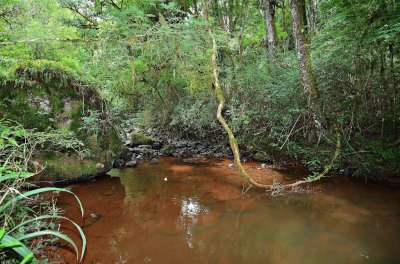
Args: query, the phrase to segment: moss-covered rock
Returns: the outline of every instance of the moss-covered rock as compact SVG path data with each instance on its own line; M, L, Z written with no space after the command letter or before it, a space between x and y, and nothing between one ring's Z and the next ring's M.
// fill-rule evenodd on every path
M92 87L75 79L66 71L56 65L49 63L25 63L17 67L9 77L0 76L0 118L10 119L18 122L26 128L45 132L56 130L66 134L73 134L84 143L83 148L88 150L84 158L72 151L49 156L43 155L34 158L41 164L46 165L41 177L50 180L71 179L83 176L107 171L111 166L113 157L118 156L123 148L119 135L113 126L109 124L104 102L98 92Z
M272 157L263 152L259 151L255 153L253 157L254 160L260 162L272 162Z
M45 169L39 176L39 180L48 180L55 181L66 180L70 180L100 173L104 173L111 169L111 162L108 162L105 160L102 161L98 159L82 159L79 155L72 153L66 154L59 154L48 157L43 158L41 161L45 167Z
M139 133L132 133L131 136L131 144L135 146L142 145L149 145L153 144L154 140L152 138L145 134Z

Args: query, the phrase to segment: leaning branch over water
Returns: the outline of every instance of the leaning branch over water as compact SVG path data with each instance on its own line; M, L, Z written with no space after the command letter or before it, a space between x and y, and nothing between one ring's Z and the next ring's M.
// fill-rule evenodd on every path
M234 154L234 161L236 165L239 169L243 177L247 179L250 183L258 187L263 188L269 189L274 186L271 184L263 184L258 182L251 178L251 177L244 168L241 162L239 149L237 141L231 129L222 114L223 109L225 104L225 99L223 91L219 81L219 76L217 66L217 43L213 32L210 25L208 17L208 8L205 0L202 0L203 10L203 15L207 23L207 28L209 33L212 40L212 49L211 60L213 72L214 84L216 96L219 102L217 110L217 118L220 123L223 127L227 133L229 137L230 146ZM321 173L314 177L303 180L298 181L290 184L286 184L282 185L282 188L292 188L304 184L313 182L318 180L325 176L331 169L336 161L340 154L341 146L341 134L337 128L336 136L337 140L336 144L336 148L330 164L327 165Z

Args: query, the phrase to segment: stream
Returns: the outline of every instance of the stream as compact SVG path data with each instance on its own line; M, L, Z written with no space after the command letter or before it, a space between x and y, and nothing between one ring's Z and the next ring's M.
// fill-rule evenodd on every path
M62 194L59 199L59 206L66 211L66 216L82 224L88 241L86 254L83 263L216 263L220 264L243 263L400 263L400 186L378 183L368 183L340 176L328 177L299 193L290 193L286 195L273 197L266 195L264 190L253 188L247 190L246 184L236 171L227 167L229 160L207 160L197 163L188 163L176 158L162 158L158 164L142 163L135 168L114 169L106 176L87 182L70 186L71 190L81 198L85 209L85 218L80 220L78 207L73 196ZM306 172L295 168L281 171L271 168L260 169L258 163L245 163L250 172L288 179L307 176ZM60 250L65 263L76 263L76 258L72 249L65 246ZM67 224L63 230L78 242L80 237Z

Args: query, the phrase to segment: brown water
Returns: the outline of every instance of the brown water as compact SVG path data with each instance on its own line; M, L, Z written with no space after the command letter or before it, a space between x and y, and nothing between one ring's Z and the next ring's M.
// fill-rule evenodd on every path
M177 159L165 158L158 165L140 164L138 168L113 170L110 177L101 178L94 181L72 186L72 190L82 199L86 212L83 223L88 242L87 252L84 263L236 263L400 263L400 188L395 186L361 183L337 176L325 180L314 186L314 192L273 198L263 195L263 191L251 189L243 195L243 182L235 172L226 167L227 160L198 164L187 164ZM304 172L288 171L284 174L270 169L258 169L256 164L247 164L249 171L259 177L265 176L289 179ZM60 206L68 211L66 215L79 221L79 213L72 198L68 196L61 196ZM62 253L66 263L77 263L71 251L64 249Z

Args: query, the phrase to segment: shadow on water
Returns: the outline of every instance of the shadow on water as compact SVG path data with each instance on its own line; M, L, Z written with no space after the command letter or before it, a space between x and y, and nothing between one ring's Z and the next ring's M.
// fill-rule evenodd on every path
M137 168L112 170L110 176L70 187L82 199L87 215L82 223L89 242L84 263L353 263L400 263L400 195L398 187L373 184L363 184L339 176L320 182L313 193L275 198L260 196L261 190L251 190L243 196L242 191L243 180L225 165L228 161L188 164L174 158L164 158L158 165L140 164ZM70 196L61 195L60 206L67 211L67 216L79 220L79 212ZM75 258L71 250L63 249L62 253L66 262L75 263Z

